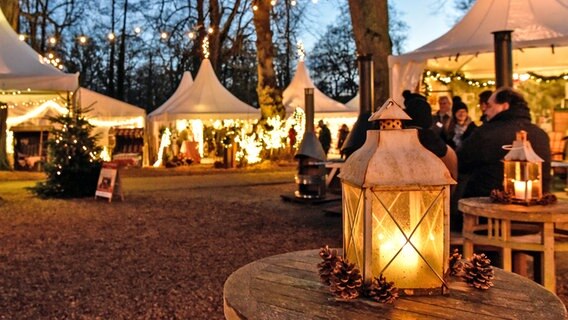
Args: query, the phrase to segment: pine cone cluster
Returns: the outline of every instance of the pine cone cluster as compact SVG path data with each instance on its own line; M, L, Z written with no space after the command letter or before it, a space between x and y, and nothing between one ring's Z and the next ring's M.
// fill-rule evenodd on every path
M337 298L348 300L359 297L362 284L362 277L360 272L353 263L350 263L341 257L338 257L330 279L330 290Z
M547 194L546 194L541 198L537 201L537 204L542 205L547 205L552 204L557 202L557 198L556 195L549 193Z
M319 254L323 261L318 264L318 268L321 282L327 285L331 285L331 276L335 267L336 263L338 259L338 254L336 249L330 249L328 245L321 248Z
M384 276L381 273L380 276L374 278L370 285L366 288L364 292L367 297L375 301L382 303L393 303L398 297L398 288L394 287L394 282L388 282Z
M449 271L450 275L455 276L459 274L463 271L463 269L462 254L460 254L458 249L456 247L453 252L451 256L449 258Z
M491 189L490 197L492 201L497 203L508 204L512 203L512 198L510 194L502 190L497 189L493 189L492 191Z
M491 265L491 260L483 253L479 255L474 254L464 268L464 273L463 277L469 285L479 289L488 290L493 284L491 280L494 278L494 271Z

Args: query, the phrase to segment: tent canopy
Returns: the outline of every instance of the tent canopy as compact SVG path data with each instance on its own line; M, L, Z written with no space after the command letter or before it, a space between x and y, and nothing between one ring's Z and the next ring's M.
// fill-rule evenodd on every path
M208 58L204 59L201 65L193 84L189 85L190 82L185 74L180 85L172 97L156 110L149 114L150 118L155 121L166 121L188 119L216 120L229 119L245 119L258 116L261 111L243 102L230 93L219 81Z
M314 88L314 110L316 115L320 116L324 114L331 117L336 116L344 117L349 116L356 116L357 112L334 100L328 97L318 89L315 86L309 75L309 72L303 60L298 63L295 75L290 83L283 93L283 103L288 113L292 113L297 108L305 109L305 97L304 88Z
M146 113L144 109L132 105L85 88L78 89L78 102L82 108L90 109L85 113L85 117L96 125L105 127L125 125L139 127L143 127ZM65 97L56 93L51 92L39 93L38 92L28 93L25 92L17 95L12 95L0 96L0 100L8 103L8 117L7 122L10 127L15 126L28 121L37 124L43 123L48 126L47 117L54 116L67 112Z
M127 103L85 88L80 88L79 90L81 105L82 108L87 108L86 117L89 119L93 119L111 121L116 121L129 119L138 117L145 118L147 112L143 109Z
M515 73L533 72L548 76L561 74L568 71L568 9L568 3L563 0L477 0L463 19L444 35L416 50L399 56L389 56L391 87L391 96L399 98L404 89L414 90L417 86L424 69L452 72L460 72L469 78L494 78L494 37L492 32L512 30L513 62L513 69Z
M54 67L24 42L19 40L19 36L11 27L1 10L0 11L0 90L29 90L62 91L75 91L79 86L78 78L79 74L65 74Z

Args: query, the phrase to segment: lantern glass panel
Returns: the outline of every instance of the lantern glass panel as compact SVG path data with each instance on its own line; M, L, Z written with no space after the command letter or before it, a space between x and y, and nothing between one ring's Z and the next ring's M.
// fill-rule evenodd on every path
M440 278L444 272L444 203L444 187L436 187L426 190L414 190L388 191L374 190L372 202L372 276L376 277L383 273L387 279L394 281L399 288L434 288L442 286Z
M541 179L541 167L540 163L523 161L504 161L504 187L505 191L511 194L515 199L524 200L538 199L542 196Z
M344 223L343 221L344 230L343 234L344 238L344 254L345 258L361 267L364 266L364 202L363 189L352 186L347 184L343 184L343 199Z

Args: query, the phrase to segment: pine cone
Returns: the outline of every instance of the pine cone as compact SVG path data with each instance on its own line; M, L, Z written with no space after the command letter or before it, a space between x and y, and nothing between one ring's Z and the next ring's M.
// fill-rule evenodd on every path
M398 288L394 287L394 282L388 282L384 276L381 273L379 277L375 277L369 286L365 290L365 296L375 301L382 303L393 303L398 297Z
M449 271L450 275L454 276L460 274L463 270L463 263L461 262L462 256L459 252L460 251L456 248L452 254L449 258Z
M328 245L321 248L319 254L323 261L318 264L318 268L321 282L327 285L331 284L330 278L338 258L337 250L333 249L333 250L329 249Z
M337 298L348 300L357 298L360 294L360 290L362 285L362 278L359 269L356 268L354 264L347 261L340 257L339 256L332 273L330 289Z
M493 189L492 191L491 189L490 197L493 203L494 202L499 203L508 204L512 202L512 199L510 194L502 190L497 189Z
M466 281L469 285L479 289L487 290L494 284L490 281L494 278L494 271L491 265L491 260L489 259L483 253L479 255L474 254L470 260L466 265L464 269L465 272L463 276Z

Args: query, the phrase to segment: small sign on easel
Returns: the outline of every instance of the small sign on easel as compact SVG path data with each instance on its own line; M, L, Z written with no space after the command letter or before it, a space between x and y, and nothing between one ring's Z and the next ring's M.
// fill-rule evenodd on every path
M124 200L120 178L119 171L119 164L112 162L103 162L103 163L98 180L97 187L95 195L95 199L98 197L104 198L108 198L109 202L111 202L113 196L118 196L122 201Z

